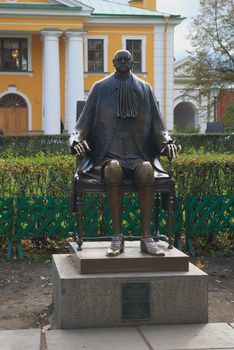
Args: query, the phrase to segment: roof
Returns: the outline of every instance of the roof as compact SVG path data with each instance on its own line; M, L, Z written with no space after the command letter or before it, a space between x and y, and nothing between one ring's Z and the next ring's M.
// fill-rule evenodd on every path
M47 9L54 10L63 10L61 11L72 10L70 9L72 8L62 4L44 3L22 3L10 2L4 3L0 2L0 8L5 8L24 9L42 9L49 10ZM77 9L81 9L81 6L78 6L74 8Z
M24 10L33 11L37 11L41 10L44 11L51 10L56 12L60 12L64 11L67 13L74 13L75 15L79 15L78 12L82 12L84 9L88 12L90 17L119 17L142 18L149 18L147 19L162 18L166 16L172 18L182 20L183 18L179 15L175 15L153 11L147 9L135 7L128 5L129 4L118 3L118 0L114 1L110 0L52 0L48 3L32 2L3 2L0 0L0 8L5 9L11 9L17 11Z
M141 8L131 6L127 4L118 3L117 1L105 0L81 0L79 2L93 8L92 15L93 16L117 16L150 17L163 17L168 16L172 17L181 18L181 16L179 15L172 15L168 14Z

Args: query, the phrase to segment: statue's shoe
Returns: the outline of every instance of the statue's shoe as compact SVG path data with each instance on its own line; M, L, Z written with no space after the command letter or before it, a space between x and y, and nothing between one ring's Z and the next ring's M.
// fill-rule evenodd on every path
M165 256L165 253L157 247L156 243L152 237L142 237L140 242L141 252L151 255L156 256Z
M113 236L112 239L110 247L107 250L106 256L112 257L120 255L124 250L124 241L122 236Z

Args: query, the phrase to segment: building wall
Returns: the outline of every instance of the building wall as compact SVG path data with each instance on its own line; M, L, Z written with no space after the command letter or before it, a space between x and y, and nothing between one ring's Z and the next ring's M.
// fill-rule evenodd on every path
M29 81L25 83L24 90L27 95L31 93L32 97L29 97L32 102L32 116L33 114L32 123L32 130L42 130L41 118L42 114L42 71L42 43L41 39L39 35L32 35L32 69L33 73Z
M123 26L125 27L107 26L103 27L97 26L84 26L84 30L86 30L88 36L107 36L108 44L108 55L107 72L110 73L114 71L113 63L112 62L115 52L123 48L122 41L123 36L126 37L145 37L146 43L146 64L147 70L146 74L138 74L138 76L154 86L154 63L153 59L154 45L154 30L153 26L149 27ZM94 82L98 80L103 78L106 74L91 74L87 73L85 76L85 91L89 91Z
M29 35L31 38L31 47L32 69L31 73L0 73L0 93L8 90L8 86L14 85L16 89L26 95L31 102L32 106L32 131L39 131L43 129L42 114L42 103L43 99L42 92L43 83L42 79L43 75L42 69L43 65L43 43L40 33L33 35ZM122 44L122 39L123 35L127 37L145 37L146 45L146 64L147 70L146 74L140 74L138 76L154 86L154 62L152 58L153 56L154 44L154 31L153 27L149 28L131 27L126 27L118 28L109 26L104 28L96 27L84 27L87 33L87 36L91 35L100 36L106 36L108 41L107 60L107 73L110 73L114 71L112 60L115 52L123 47ZM65 120L65 43L64 36L59 37L60 63L60 72L61 108L61 118L64 124ZM98 80L104 78L107 74L92 74L86 73L84 77L84 87L85 91L89 91L92 85ZM22 35L18 32L17 34L10 34L16 37L20 37ZM28 24L26 24L26 28L28 28Z
M179 103L188 102L195 108L195 127L199 127L201 133L205 133L207 128L207 122L214 122L214 101L211 96L202 96L199 89L188 89L192 78L189 67L193 63L189 57L186 57L180 61L176 62L175 67L175 77L174 100L174 109ZM234 101L234 91L232 87L228 88L230 89L220 90L217 100L217 120L222 122L222 117L230 104ZM186 113L184 113L184 121L186 125Z
M217 117L219 121L222 121L222 118L226 111L228 107L231 103L234 103L234 91L233 89L229 91L227 90L225 90L221 91L218 97L217 106Z
M115 52L123 47L123 38L142 39L145 47L145 67L142 73L137 75L151 85L155 92L160 105L160 109L163 115L164 121L169 130L173 130L173 70L174 66L173 61L174 24L169 25L167 18L161 18L159 24L153 25L135 25L131 24L127 25L116 24L110 25L105 24L99 25L92 24L85 25L85 17L38 17L33 18L22 16L18 17L1 17L0 26L0 36L4 35L18 37L27 34L31 41L31 65L30 72L10 73L0 72L0 97L3 93L8 91L10 86L15 86L16 91L20 92L27 97L31 105L31 114L32 120L29 124L29 131L39 131L44 130L44 113L43 102L44 98L43 93L45 84L43 74L43 39L41 32L46 30L58 30L62 32L59 38L60 88L60 103L61 117L66 129L68 116L67 107L68 102L67 93L67 69L66 31L75 30L84 30L84 43L85 37L94 36L107 37L107 65L104 73L95 74L84 72L84 89L86 93L90 90L91 86L97 81L114 71L112 60ZM83 58L86 59L85 44L84 46ZM40 2L48 2L48 0L44 0ZM27 2L38 2L37 0ZM77 61L77 65L82 63ZM18 2L26 2L21 0Z
M195 124L194 126L199 129L201 133L204 133L207 127L208 115L208 102L207 98L199 96L199 90L187 91L189 83L188 81L181 82L183 81L175 81L174 94L174 109L179 103L188 102L190 103L194 110L195 114ZM186 114L184 117L186 118ZM185 118L185 122L186 124L186 120Z
M33 119L32 117L32 130L41 130L41 126L42 104L41 105L42 97L42 54L41 56L42 48L42 43L39 35L32 35L31 38L31 48L32 70L31 72L11 73L0 72L0 93L3 92L7 93L11 87L15 87L18 92L23 94L27 96L31 103Z
M24 17L23 15L20 17L1 17L0 26L0 31L4 31L17 32L19 33L23 31L32 32L39 32L45 28L50 29L58 28L64 31L70 29L83 29L83 20L71 17L68 18L64 17L55 17L50 18L46 17L47 18L39 17L41 18L34 17L36 18Z

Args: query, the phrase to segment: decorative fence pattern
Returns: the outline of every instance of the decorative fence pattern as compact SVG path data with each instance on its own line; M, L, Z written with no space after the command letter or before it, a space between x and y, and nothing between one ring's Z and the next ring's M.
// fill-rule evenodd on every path
M70 232L74 232L76 227L77 215L71 213L69 209L69 199L66 197L19 197L15 199L15 236L17 240L31 238L37 238L45 236L50 237L59 237L68 236Z
M198 234L206 237L211 241L213 237L217 236L223 232L231 236L229 237L234 236L234 196L226 195L215 195L211 194L206 196L187 196L185 200L185 210L186 240L187 248L189 252L193 253L192 241Z
M70 211L69 197L16 197L14 198L0 198L0 238L8 238L8 259L10 259L12 251L13 241L16 243L19 257L23 256L21 244L21 239L33 239L43 237L62 237L75 236L77 228L77 214ZM222 195L209 195L207 196L188 196L184 199L179 197L177 210L173 213L173 233L179 249L182 249L181 239L181 233L186 232L185 238L188 252L193 253L192 241L196 239L196 235L218 235L223 232L228 232L232 237L234 234L234 196ZM111 217L108 206L108 202L104 194L85 196L83 207L84 211L83 219L84 237L106 237L112 235ZM138 206L138 199L136 195L126 195L124 199L122 220L123 234L127 236L140 236L140 212ZM167 231L167 212L160 207L159 225L159 231L160 235L166 235ZM152 232L154 228L154 215L152 215Z
M234 196L228 196L208 195L203 197L199 196L190 196L186 198L186 220L187 231L189 231L191 235L198 233L215 233L217 234L223 231L229 232L233 234L234 230Z
M113 234L111 214L109 210L109 205L105 194L99 194L97 195L87 195L84 200L83 206L84 208L83 227L85 236L112 236ZM138 200L138 196L134 194L127 194L124 196L122 216L122 231L125 236L139 236L141 228L141 220ZM174 236L180 235L182 223L182 207L181 209L182 202L179 200L178 209L173 215L174 223L173 230ZM160 224L160 234L165 235L167 231L167 211L160 208L159 222ZM152 212L152 233L154 229L154 209Z
M14 213L13 202L13 198L0 198L0 238L3 237L7 236L10 240L13 234L14 222L13 217Z

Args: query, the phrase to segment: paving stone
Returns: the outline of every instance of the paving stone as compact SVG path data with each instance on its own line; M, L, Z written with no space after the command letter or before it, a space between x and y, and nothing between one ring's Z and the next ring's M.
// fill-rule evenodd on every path
M234 333L232 328L226 323L210 323L206 324L196 324L161 326L144 326L140 327L141 331L149 342L153 349L168 350L193 350L197 349L208 350L212 349L233 350L234 348Z
M0 333L0 350L39 350L40 348L40 330L38 329L29 329L25 330L1 330Z
M92 350L149 350L145 343L143 339L136 329L132 328L94 328L92 329L66 330L54 330L46 332L47 350Z

